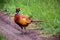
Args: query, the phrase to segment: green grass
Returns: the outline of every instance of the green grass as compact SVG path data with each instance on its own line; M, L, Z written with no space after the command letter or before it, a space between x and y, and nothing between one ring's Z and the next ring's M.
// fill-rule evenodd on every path
M1 34L0 36L0 40L5 40L5 39Z
M32 19L37 20L45 20L49 22L36 23L38 24L38 28L39 27L42 29L44 29L39 32L45 33L49 33L50 32L54 34L60 34L60 2L59 4L60 1L58 0L7 0L5 1L0 1L4 3L0 3L1 7L0 5L0 9L4 10L5 11L6 11L11 15L15 13L15 9L18 7L22 8L21 9L21 14L28 16L30 16L31 14L32 18Z
M0 32L0 40L6 40L6 39Z

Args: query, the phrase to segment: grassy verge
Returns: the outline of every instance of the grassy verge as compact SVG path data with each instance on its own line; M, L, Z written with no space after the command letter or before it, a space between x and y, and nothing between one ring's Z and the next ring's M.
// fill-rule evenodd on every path
M0 40L6 40L6 39L1 32L0 30Z

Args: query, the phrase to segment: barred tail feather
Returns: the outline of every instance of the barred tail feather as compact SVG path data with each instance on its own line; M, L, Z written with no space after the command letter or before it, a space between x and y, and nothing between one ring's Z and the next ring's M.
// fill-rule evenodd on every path
M39 20L33 20L30 22L43 22L45 21Z

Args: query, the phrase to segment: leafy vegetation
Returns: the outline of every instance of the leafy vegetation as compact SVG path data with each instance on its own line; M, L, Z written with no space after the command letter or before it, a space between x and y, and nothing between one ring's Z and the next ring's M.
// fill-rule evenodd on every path
M42 29L44 29L39 32L42 33L47 33L60 34L60 16L59 18L60 14L60 2L59 4L60 1L58 0L2 0L4 1L1 0L0 3L0 9L1 9L7 12L11 15L13 15L15 13L15 9L18 7L22 8L21 9L21 14L28 16L32 16L32 19L37 20L44 20L48 22L37 23L35 23L39 25L38 26Z

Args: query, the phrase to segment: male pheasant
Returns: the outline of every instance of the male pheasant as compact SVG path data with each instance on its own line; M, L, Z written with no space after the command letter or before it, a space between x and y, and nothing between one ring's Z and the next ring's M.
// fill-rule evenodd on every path
M16 14L14 16L14 22L21 27L22 31L24 29L26 33L26 27L32 22L41 22L43 21L39 21L33 20L29 17L19 14L20 8L17 8L16 10Z

